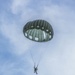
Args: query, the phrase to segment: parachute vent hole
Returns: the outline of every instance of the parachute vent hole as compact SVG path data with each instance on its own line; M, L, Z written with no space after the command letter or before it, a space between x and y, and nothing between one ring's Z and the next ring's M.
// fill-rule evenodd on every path
M32 36L29 36L30 39L32 39Z
M32 28L34 27L32 26L31 26Z
M35 40L38 41L38 39L39 38L35 37Z
M50 30L47 29L46 31L48 32Z
M39 26L36 27L39 28Z
M27 36L27 33L25 33L25 36Z
M50 33L51 35L51 32Z
M51 38L51 35L49 35L49 38Z
M41 28L44 29L44 27Z

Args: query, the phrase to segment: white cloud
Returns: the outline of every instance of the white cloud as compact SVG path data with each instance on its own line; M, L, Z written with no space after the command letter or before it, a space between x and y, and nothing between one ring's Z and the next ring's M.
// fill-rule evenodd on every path
M1 27L1 31L3 35L7 38L8 38L8 39L10 42L11 46L13 49L14 53L19 54L25 54L23 53L31 47L31 45L33 45L31 41L27 40L24 36L22 30L23 32L23 27L22 29L17 26L15 25L17 24L11 24L10 26L10 23L6 24L5 22ZM15 48L14 49L14 47L15 47Z
M31 2L31 0L13 0L11 6L10 5L11 13L13 13L16 17L19 16L20 17L20 21L23 22L25 22L33 19L35 18L32 18L37 16L37 11L36 13L35 9L31 8L30 5L32 5Z
M29 0L14 0L12 1L11 10L13 14L17 14L22 11L25 10L25 9L29 3L31 1Z
M75 21L74 23L75 16L74 18L75 14L74 16L75 11L74 10L69 8L65 5L66 6L52 5L50 6L44 6L40 9L44 9L42 11L42 15L41 16L51 22L52 25L53 23L53 26L57 28L58 26L58 30L62 32L73 32L74 31L75 32L73 28Z
M65 5L63 6L64 5L59 6L61 5L57 5L51 4L50 6L46 4L46 5L42 3L39 3L39 5L42 4L41 8L40 5L38 8L40 9L37 11L36 12L37 8L36 10L30 7L26 7L30 4L30 1L28 0L13 0L13 2L11 6L11 9L13 14L17 14L22 13L18 16L22 17L20 19L24 21L25 19L25 22L29 20L35 19L37 18L35 17L44 19L48 21L52 24L54 31L55 31L53 40L50 42L42 44L33 43L29 40L28 40L23 36L22 29L23 27L18 25L18 22L16 22L12 24L7 21L7 22L6 24L3 20L1 27L1 31L4 36L9 39L10 43L11 43L12 47L14 47L13 49L14 53L21 55L25 53L26 51L27 50L32 49L37 50L36 54L35 55L39 53L38 51L43 50L47 50L47 51L41 61L39 67L39 74L42 75L47 75L45 74L50 75L75 75L75 71L74 73L75 67L75 50L74 52L75 46L74 48L75 40L75 34L74 36L75 32L75 25L74 27L75 21L74 22L75 18L75 14L74 16L75 11L74 10L69 8L69 7ZM29 62L31 63L31 61L29 58ZM4 67L6 71L7 71L5 67ZM29 75L29 71L28 74ZM35 44L37 45L34 45Z
M29 0L13 0L12 3L10 7L11 8L11 11L16 16L13 18L12 16L12 18L13 20L11 20L7 17L7 15L10 15L8 13L2 14L3 15L1 19L1 23L2 24L0 28L1 33L9 40L14 53L16 53L16 54L21 54L21 55L24 54L26 50L30 49L33 44L33 42L30 41L30 40L28 40L24 36L22 31L23 31L23 27L25 25L25 23L27 20L30 19L32 16L36 15L35 12L33 9L27 8L27 5L29 5L29 3L30 1ZM21 17L17 19L17 21L16 21L16 19L14 20L14 18ZM18 20L20 21L19 23L17 22ZM19 15L19 13L22 13ZM20 22L23 22L23 23L20 23ZM21 25L18 24L20 23ZM24 25L22 25L24 23ZM33 13L31 14L31 13ZM13 23L11 24L11 23ZM24 22L23 21L24 21Z
M24 67L20 68L18 65L18 61L17 63L14 63L10 62L12 63L7 62L5 64L4 62L1 66L0 64L0 74L3 75L22 75L26 74L26 70L25 72Z
M41 62L39 67L41 67L39 69L41 70L39 71L45 74L50 75L51 74L52 75L56 75L54 74L59 75L64 75L62 74L67 75L74 75L75 73L74 68L75 70L75 63L74 65L75 61L75 48L74 43L75 45L75 41L74 37L73 37L69 35L69 37L66 35L65 37L62 37L63 35L61 36L62 38L59 40L60 42L55 44L54 48L53 46L52 48L50 44L48 47L45 48L44 46L44 49L48 50L45 55Z

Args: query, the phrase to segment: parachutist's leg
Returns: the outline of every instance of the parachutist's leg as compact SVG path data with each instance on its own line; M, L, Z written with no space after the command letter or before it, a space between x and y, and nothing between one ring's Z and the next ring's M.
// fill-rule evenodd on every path
M39 74L37 72L36 70L36 74Z
M36 69L35 73L36 71L36 74L38 74L37 71L39 69Z

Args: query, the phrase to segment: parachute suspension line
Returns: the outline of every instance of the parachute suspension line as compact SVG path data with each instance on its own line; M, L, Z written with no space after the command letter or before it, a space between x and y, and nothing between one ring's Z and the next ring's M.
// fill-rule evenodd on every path
M29 50L32 60L34 64L34 66L37 66L38 67L40 63L40 62L44 55L46 50L42 51L41 51L39 59L37 62L35 62L33 56L31 52L31 50Z
M39 19L37 20L27 22L23 28L23 33L25 37L33 41L38 42L45 42L50 41L53 37L54 34L52 26L46 21L44 20ZM35 65L36 64L38 66L41 60L45 53L45 51L44 53L42 49L38 60L36 61L38 62L35 61L32 53L31 50L29 50L30 52L31 57L34 64Z
M30 52L31 57L34 64L35 65L34 59L32 54L31 51L32 50L29 50Z
M46 51L46 50L42 51L41 50L40 56L38 61L37 66L39 66L40 62L44 55Z

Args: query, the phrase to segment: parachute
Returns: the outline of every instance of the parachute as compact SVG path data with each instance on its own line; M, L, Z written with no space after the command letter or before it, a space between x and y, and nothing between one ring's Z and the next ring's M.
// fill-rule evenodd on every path
M51 40L53 37L54 32L53 34L53 28L52 27L47 21L43 20L35 20L33 21L27 22L23 29L24 36L29 39L37 42L45 42Z
M51 25L51 24L44 20L35 20L27 22L23 28L23 33L25 37L33 41L38 42L45 42L50 41L53 37L54 34L53 29ZM40 52L42 53L38 56L39 58L37 65L38 66L41 59L41 55L43 55L43 51ZM32 51L31 53L31 49L30 51L31 57L34 63L34 68L35 66L35 62L33 56ZM36 72L35 68L34 69L37 75L37 70ZM36 68L37 68L37 67L36 66Z

